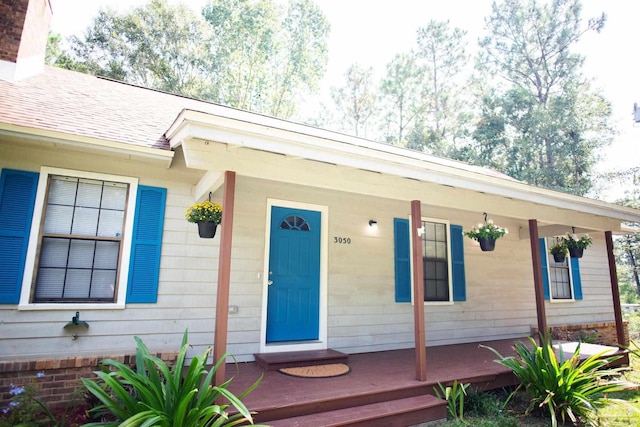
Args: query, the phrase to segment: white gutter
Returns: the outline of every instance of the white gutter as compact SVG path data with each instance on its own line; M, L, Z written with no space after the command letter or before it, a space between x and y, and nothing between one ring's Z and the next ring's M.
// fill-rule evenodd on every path
M73 148L83 151L97 151L131 159L137 159L145 161L156 161L165 164L166 169L170 167L174 156L174 152L170 150L152 148L134 145L127 143L117 142L79 135L33 128L12 125L4 123L0 123L0 136L6 136L9 138L16 138L23 141L45 145L44 146Z

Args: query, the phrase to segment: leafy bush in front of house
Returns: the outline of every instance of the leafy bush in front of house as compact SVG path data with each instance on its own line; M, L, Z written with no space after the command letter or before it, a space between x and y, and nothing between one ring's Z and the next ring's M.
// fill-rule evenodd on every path
M584 420L597 424L598 408L608 400L602 396L607 393L624 390L634 385L618 378L623 368L606 368L610 363L620 357L604 358L604 352L593 355L581 361L579 357L580 349L579 344L572 356L565 360L560 346L558 361L551 342L542 338L540 347L533 339L529 337L530 345L518 341L514 347L517 356L504 357L491 347L485 347L492 351L501 359L495 361L512 370L521 383L513 393L523 389L530 401L526 414L530 413L538 408L547 410L554 426L558 426L558 418L564 423L568 420L574 423Z
M227 355L223 356L209 372L206 368L206 363L212 348L207 349L204 353L193 358L187 369L184 364L188 347L187 338L188 334L185 330L181 347L175 364L171 370L164 361L150 354L146 346L140 338L135 337L137 344L135 370L118 361L106 359L101 362L104 369L95 373L99 378L95 380L83 379L83 385L102 403L89 411L95 414L107 414L116 421L105 421L87 424L87 426L164 426L168 427L233 426L253 422L251 414L241 400L245 396L259 384L260 379L244 392L237 396L227 389L231 379L218 386L212 385L215 372L226 359ZM230 405L235 409L234 414L229 414ZM220 403L221 398L225 398L228 403Z

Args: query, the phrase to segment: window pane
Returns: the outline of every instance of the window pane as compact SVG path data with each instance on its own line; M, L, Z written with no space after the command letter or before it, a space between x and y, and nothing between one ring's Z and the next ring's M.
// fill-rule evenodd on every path
M44 225L43 231L46 233L59 234L70 234L73 215L73 206L69 206L53 205L49 204L46 209Z
M76 202L76 206L99 208L101 200L102 194L102 185L101 181L90 180L86 179L81 179L78 185L78 193Z
M102 210L101 209L100 214L98 231L97 236L114 237L122 237L122 230L124 215L124 211Z
M67 239L43 238L39 267L44 268L49 267L66 268L69 248L69 240Z
M72 240L70 245L69 258L69 268L91 269L93 265L95 243L94 241Z
M120 183L111 183L105 182L103 190L102 202L101 207L104 209L118 210L123 211L125 210L127 191L127 185Z
M548 254L547 258L549 265L549 276L551 294L553 299L572 299L572 287L569 270L569 257L566 257L563 262L555 262L554 258L552 254ZM550 248L555 243L555 239L551 238L546 238L547 248Z
M72 234L90 236L96 236L97 230L99 211L98 209L77 207L75 211L75 215L73 221Z
M115 270L95 270L93 275L90 298L113 298L115 290L116 272Z
M40 268L37 275L36 294L35 296L37 300L56 298L60 298L62 294L62 289L64 281L65 269L47 268Z
M447 249L446 244L442 243L437 243L436 245L436 249L435 254L436 258L446 260L447 256Z
M68 269L65 284L64 293L63 297L68 298L88 298L89 294L89 288L91 277L91 270L77 269Z
M77 178L59 177L52 177L49 184L48 204L74 206L75 202L77 186Z
M425 240L427 240L432 241L436 239L436 224L434 223L423 221L422 224L425 230L425 234L423 236Z
M442 242L446 242L446 235L445 224L435 224L435 240Z
M111 269L116 270L117 268L119 252L119 248L120 246L118 242L97 242L96 246L96 250L94 262L94 268L99 269Z

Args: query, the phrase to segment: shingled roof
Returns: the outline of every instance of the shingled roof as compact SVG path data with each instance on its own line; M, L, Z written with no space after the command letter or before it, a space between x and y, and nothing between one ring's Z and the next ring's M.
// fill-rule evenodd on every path
M130 144L137 146L169 150L169 144L164 134L167 129L183 109L190 109L207 113L219 112L221 106L206 102L81 73L46 66L44 72L23 80L10 82L0 80L0 123L30 128L40 129Z

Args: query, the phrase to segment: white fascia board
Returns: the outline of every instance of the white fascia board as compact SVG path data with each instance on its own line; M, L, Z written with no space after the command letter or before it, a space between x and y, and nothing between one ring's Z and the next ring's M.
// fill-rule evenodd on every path
M55 148L65 147L78 149L84 151L100 151L114 154L118 156L133 159L139 159L149 161L157 161L163 163L168 168L170 167L174 156L174 151L139 146L130 144L87 137L84 136L32 128L11 125L4 123L0 123L0 135L5 135L9 138L15 138L25 141Z
M444 159L385 144L302 125L231 109L234 117L215 115L189 110L183 110L166 133L172 148L189 139L198 139L307 159L444 185L535 203L588 213L631 222L640 222L640 211L610 203L540 188L507 177L495 176L491 171L452 160ZM194 162L191 167L206 169L205 165L198 165Z

